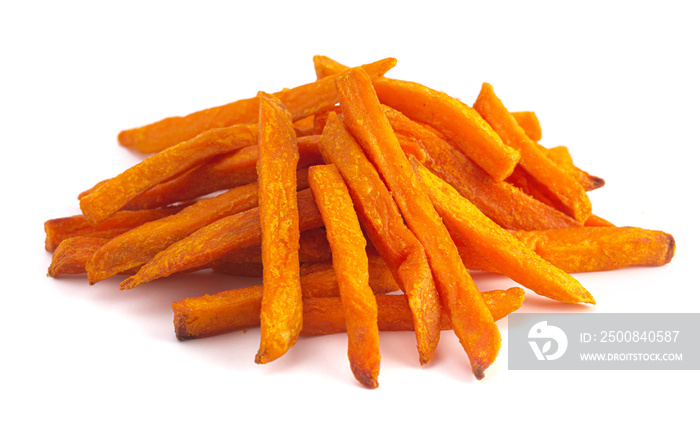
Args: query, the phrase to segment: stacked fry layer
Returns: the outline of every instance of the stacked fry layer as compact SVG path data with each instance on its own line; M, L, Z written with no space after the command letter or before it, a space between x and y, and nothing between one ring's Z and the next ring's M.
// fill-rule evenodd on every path
M670 262L675 250L674 238L665 232L617 226L593 214L587 192L602 186L605 182L574 165L566 147L543 148L539 121L533 112L509 112L486 82L472 107L442 92L415 83L384 77L397 62L391 58L352 68L318 55L314 60L316 81L272 94L258 91L258 96L122 132L118 140L123 146L150 155L142 162L80 194L81 215L46 221L46 249L54 253L48 275L86 274L90 285L120 274L120 289L130 289L170 275L208 269L228 274L261 277L261 286L237 288L233 278L230 291L193 297L172 303L176 336L181 340L207 337L259 325L261 342L254 361L263 365L284 356L301 336L347 332L349 365L356 380L368 388L378 387L381 331L414 330L419 364L427 364L432 358L443 330L451 329L459 339L475 377L481 379L498 354L502 341L495 321L520 308L526 295L522 287L481 292L469 272L477 270L501 273L532 292L560 302L595 304L594 298L570 273L616 269L628 266L659 266Z

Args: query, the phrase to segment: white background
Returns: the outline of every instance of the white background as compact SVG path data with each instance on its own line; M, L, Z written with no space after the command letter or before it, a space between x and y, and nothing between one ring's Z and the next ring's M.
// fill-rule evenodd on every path
M255 95L258 90L272 92L315 80L311 56L320 53L352 66L391 56L399 63L387 76L417 81L472 103L483 81L490 82L509 110L535 110L543 124L545 146L567 145L579 166L606 179L606 186L590 193L595 213L619 225L631 225L671 232L677 241L676 258L667 266L575 275L599 302L594 308L554 304L528 294L523 311L656 312L698 312L700 294L696 268L699 259L697 221L700 98L697 11L693 2L441 2L289 2L281 4L220 2L3 2L0 8L0 134L2 138L2 338L0 342L0 426L53 426L66 421L72 426L221 426L247 424L266 426L296 422L312 425L438 424L450 421L457 425L524 423L588 426L670 424L694 413L698 371L512 371L507 364L507 319L499 322L504 340L501 354L482 382L472 379L466 358L452 332L444 332L435 360L419 368L412 333L381 334L382 364L379 389L366 391L353 380L348 365L344 335L303 339L282 359L261 367L252 362L259 342L256 329L198 341L179 343L173 335L171 301L239 286L231 278L207 273L165 279L128 291L119 291L117 279L89 286L84 276L56 280L45 276L51 255L43 250L43 221L79 213L77 195L100 180L114 176L143 158L117 145L118 131ZM505 288L516 284L495 275L475 274L475 280L482 288Z

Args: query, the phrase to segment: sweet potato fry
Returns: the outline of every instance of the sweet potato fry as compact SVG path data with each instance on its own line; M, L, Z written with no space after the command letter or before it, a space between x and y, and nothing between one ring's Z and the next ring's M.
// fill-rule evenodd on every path
M64 239L71 242L58 249L54 253L49 271L49 276L57 276L65 274L83 274L87 273L85 266L97 250L110 240L106 238L77 236ZM206 266L201 266L201 270L210 266L214 271L231 275L258 277L262 276L261 250L259 246L254 246L234 251ZM330 248L324 253L321 249L313 248L307 251L302 250L304 240L300 239L300 262L305 263L319 264L330 259ZM131 275L135 274L139 269L133 268L121 273ZM325 231L321 229L314 229L306 232L323 232L325 240ZM384 292L389 292L399 290L397 286ZM195 268L189 271L199 270Z
M396 134L415 141L422 147L426 156L424 164L434 173L457 189L461 194L472 202L487 216L503 227L507 228L528 230L535 229L547 229L579 226L573 219L557 210L533 198L506 181L495 181L477 165L434 132L397 111L385 105L384 112Z
M583 272L612 270L630 266L660 266L670 262L675 252L675 241L672 235L660 231L648 230L636 227L580 227L560 231L550 230L533 232L523 231L512 231L515 237L546 260L550 260L555 265L568 272Z
M300 263L317 263L332 260L331 251L329 243L326 237L326 230L321 228L304 231L300 233L299 248L299 259ZM233 251L223 256L219 261L229 263L262 263L262 250L260 246L253 246Z
M304 279L309 283L313 283L315 287L302 287L303 297L320 297L339 296L339 291L332 261L324 261L326 262L306 263L301 266L300 272L302 275L302 284ZM367 252L369 283L374 295L398 292L401 288L395 279L393 273L389 268L381 256L370 251Z
M124 280L120 285L120 289L130 289L142 284L159 278L166 277L174 273L208 265L212 262L217 260L227 253L236 249L256 245L261 245L262 234L260 224L259 207L225 217L206 226L178 241L159 253L147 263L134 275ZM297 193L297 198L299 214L299 230L301 231L322 227L323 223L310 190L306 189Z
M200 111L184 116L170 117L146 126L123 131L119 134L118 139L121 145L145 153L152 153L160 151L179 143L193 138L202 133L211 129L227 127L232 125L246 123L256 123L258 119L259 106L257 98L250 98L236 101L229 104ZM336 104L337 98L332 76L311 83L293 88L283 90L274 94L290 111L295 121L313 114L318 111L322 111ZM384 74L396 64L396 59L388 58L369 64L363 65L370 75L375 78Z
M256 165L258 156L258 144L242 148L233 153L221 155L202 165L194 168L170 180L159 184L131 200L123 209L138 210L160 207L179 202L188 201L216 192L229 189L256 181L257 177ZM323 162L317 146L319 136L306 136L297 139L300 158L297 167L303 169Z
M294 127L297 137L310 136L314 134L314 115L309 115L298 120L293 123Z
M255 358L256 363L263 364L277 359L295 344L302 326L302 299L299 268L299 215L296 197L296 167L299 157L291 113L273 96L260 92L258 96L260 106L258 147L259 151L257 167L258 175L260 218L262 234L263 294L261 310L261 336L260 347Z
M449 314L454 331L468 355L474 375L479 379L483 378L485 369L493 363L500 348L500 333L460 257L455 245L404 154L386 117L368 76L362 69L354 68L338 76L336 80L344 122L355 137L386 182L408 226L424 247L443 306Z
M548 158L552 160L555 164L575 178L583 187L585 191L590 191L604 186L605 180L599 177L590 174L574 165L573 161L567 147L563 146L558 146L550 148L542 148L545 152Z
M337 168L332 165L322 165L309 168L309 183L322 216L333 255L332 260L338 284L345 317L348 336L348 356L353 374L360 383L369 388L377 388L380 363L379 338L377 323L377 306L375 298L369 285L368 262L366 251L366 242L348 190Z
M340 333L346 330L344 317L338 299L332 297L307 299L304 302L304 325L301 336L313 336ZM378 327L380 331L409 331L414 328L409 307L405 295L375 295L378 307ZM495 321L501 319L520 308L524 300L524 292L522 288L514 287L505 290L493 290L480 293ZM446 313L442 312L440 323L441 330L451 330L450 320Z
M257 145L251 145L226 154L216 156L203 164L195 167L173 178L158 184L129 201L121 210L142 210L162 207L183 201L189 201L216 191L227 189L250 183L257 180L257 174L255 167L257 160ZM82 192L78 196L79 200L107 181L103 180L92 188Z
M227 254L218 260L212 263L211 268L215 271L232 275L258 277L262 276L262 250L260 246L253 246L233 251ZM299 263L319 263L331 260L331 252L329 244L326 238L326 233L324 229L320 228L306 231L300 232L299 249Z
M347 71L349 67L338 62L326 56L318 55L313 56L314 69L316 74L317 79L321 79L330 76L336 75Z
M415 329L420 364L425 364L432 358L439 339L440 301L424 249L414 235L405 225L398 208L378 173L366 157L358 143L354 140L336 114L332 112L329 117L323 132L319 146L325 161L336 166L348 188L360 220L371 242L384 259L406 294L414 317Z
M456 235L464 243L470 245L493 266L497 267L498 271L540 295L556 300L568 303L595 303L594 299L584 287L569 274L547 262L509 233L480 212L477 208L448 184L438 178L414 159L412 165L429 191L430 198L452 235Z
M130 269L140 267L152 259L156 254L201 228L221 218L241 212L257 206L258 202L258 194L257 183L252 183L229 190L218 196L201 200L174 215L144 224L116 237L97 251L89 261L86 267L90 285Z
M502 181L510 174L520 158L518 151L505 145L495 131L470 107L444 93L426 87L417 83L392 79L378 79L374 85L377 94L381 102L401 112L412 119L428 124L448 137L464 154L481 167L496 181Z
M511 114L518 124L523 130L528 137L534 142L540 141L542 137L542 130L541 125L537 116L534 112L530 111L522 111L518 112L511 112Z
M52 260L48 270L48 276L55 278L62 275L73 274L80 274L85 273L85 264L95 251L109 241L109 238L78 236L72 236L61 241L57 246L52 256Z
M549 190L532 177L521 165L517 165L513 172L505 181L509 183L521 190L528 195L537 200L553 208L558 210L559 205ZM578 227L581 224L577 224Z
M601 217L594 214L591 214L584 224L584 226L589 227L614 227L615 225L609 221Z
M519 151L521 155L519 163L529 174L551 193L551 198L558 203L558 208L583 224L591 213L591 202L579 182L560 168L541 150L527 136L493 91L493 87L487 83L483 83L481 91L474 104L474 108L491 126L501 138L505 144Z
M160 207L183 201L193 200L211 193L236 187L251 183L257 180L257 173L255 168L258 149L257 144L241 148L235 152L217 156L204 164L193 168L188 171L158 185L137 196L125 205L123 209L140 209Z
M248 277L253 277L257 278L262 276L263 272L263 266L261 262L238 262L216 261L211 265L211 269L215 272L221 273L233 276Z
M209 337L259 325L260 303L262 296L262 285L230 290L210 295L188 298L172 303L176 338L181 341ZM329 296L304 298L304 325L300 335L305 336L313 336L346 332L345 319L340 298ZM414 328L413 317L405 295L377 295L378 315L378 327L380 331L409 331ZM514 287L506 290L496 290L480 293L495 321L502 318L521 307L524 296L523 288ZM451 328L449 317L444 313L438 326L445 330ZM313 287L313 282L303 282L301 287Z
M143 224L152 221L175 214L187 206L183 205L158 209L118 212L108 220L96 226L89 224L83 215L78 215L52 219L45 222L44 227L46 235L45 242L45 249L50 252L54 251L61 242L67 238L79 236L83 237L112 238Z
M159 183L169 179L216 155L233 151L242 147L251 145L256 143L257 131L249 125L236 125L228 128L215 129L149 157L99 186L80 200L80 207L84 215L90 224L96 225L107 219L129 202L133 198Z
M602 178L591 175L586 172L575 167L566 147L560 146L550 148L546 148L539 146L546 153L548 157L560 167L576 177L586 191L589 191L603 186L605 182ZM511 112L512 116L528 138L536 143L542 139L542 129L538 118L534 112L528 111L522 111L520 112Z
M381 102L401 112L412 119L427 124L448 136L459 149L488 173L496 182L506 178L518 162L520 154L503 144L500 138L482 118L470 107L458 100L446 94L413 82L382 78L374 80L374 88ZM314 62L317 78L334 75L344 72L349 68L325 56L314 56Z

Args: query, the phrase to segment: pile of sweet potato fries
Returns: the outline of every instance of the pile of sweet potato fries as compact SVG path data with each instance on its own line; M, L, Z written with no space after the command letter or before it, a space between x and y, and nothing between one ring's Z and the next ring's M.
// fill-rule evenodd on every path
M618 227L593 214L587 193L605 182L575 166L565 147L543 148L539 120L533 112L509 112L489 84L484 84L472 107L444 93L416 83L384 77L397 62L392 57L351 69L324 56L315 56L316 81L272 94L258 91L258 96L121 132L118 140L123 146L150 156L117 176L101 182L79 195L81 215L49 220L45 224L47 250L53 252L49 275L86 274L90 285L117 275L126 275L119 288L130 289L170 275L208 269L232 274L261 277L262 285L237 289L234 279L228 291L173 302L175 334L181 340L205 337L259 325L261 342L254 362L265 364L284 355L301 336L348 332L348 359L355 379L368 388L377 387L380 362L380 330L414 330L419 362L424 365L432 359L442 330L453 329L467 355L474 375L480 380L498 355L502 340L495 321L520 308L526 295L522 287L480 292L470 274L470 269L500 273L537 294L561 302L595 304L594 298L570 273L667 264L673 256L676 242L670 234L633 227Z

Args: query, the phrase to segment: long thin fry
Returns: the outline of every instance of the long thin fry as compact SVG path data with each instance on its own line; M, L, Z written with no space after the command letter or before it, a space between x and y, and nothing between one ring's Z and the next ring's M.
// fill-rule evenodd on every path
M517 112L511 112L511 114L518 124L523 130L528 137L534 142L539 142L542 138L542 130L541 125L539 119L535 113L531 111L521 111Z
M257 167L258 175L260 218L262 234L263 296L261 311L261 336L260 347L255 358L256 363L263 364L275 360L287 352L296 342L302 326L302 298L299 268L299 215L296 196L296 167L299 157L291 114L276 97L260 92L258 96L260 106L258 147L259 151Z
M397 111L385 106L384 111L396 134L415 140L423 149L426 155L425 165L434 173L454 187L490 218L503 227L522 230L541 229L548 229L579 226L577 222L570 217L551 207L533 198L506 181L494 181L486 172L433 131L414 121Z
M615 225L611 222L601 217L594 214L591 214L584 224L584 226L589 227L614 227Z
M304 298L313 297L339 296L339 291L332 261L308 263L302 265L300 270L303 279L315 284L314 288L310 287L302 288ZM396 292L401 290L401 288L394 278L393 273L381 256L371 251L367 251L368 265L369 284L374 294L384 294ZM326 283L325 288L320 285Z
M335 113L331 113L323 132L319 147L326 162L334 164L344 179L361 222L370 240L387 263L406 294L414 317L415 329L420 364L425 364L432 358L439 339L440 301L424 249L414 235L405 225L398 208L378 173L366 157L358 143L353 138Z
M470 359L472 370L477 379L483 379L485 369L493 363L500 348L500 333L460 257L452 239L413 171L386 117L368 76L362 69L354 68L336 78L344 121L384 179L403 215L408 226L424 247L427 255L444 308L448 311L455 332Z
M86 267L90 284L93 284L133 268L137 268L148 262L157 254L172 244L205 226L224 217L244 211L257 206L258 202L257 183L251 183L230 190L222 194L212 198L203 199L174 215L144 224L116 237L97 251L91 258Z
M234 153L222 155L213 160L193 169L166 182L160 184L138 196L125 205L124 209L142 209L159 207L178 202L193 200L211 193L229 189L256 181L257 177L256 167L258 156L258 149L257 144L240 149ZM321 163L322 159L317 146L319 136L306 136L297 139L300 158L297 166L299 170Z
M568 272L605 271L630 266L660 266L670 262L675 252L675 241L672 235L664 232L644 229L636 227L584 227L558 231L552 230L532 232L524 231L512 231L514 236L546 260L550 260L555 265Z
M124 280L120 285L120 289L130 289L142 284L159 278L166 277L174 273L209 265L227 253L236 249L261 244L262 236L260 222L259 207L225 217L206 226L178 241L159 253L147 263L134 275ZM322 227L323 223L310 190L306 189L297 193L297 199L299 214L299 230L301 231Z
M144 153L152 153L160 151L214 128L221 128L243 123L256 123L258 119L259 104L257 98L248 98L239 100L222 106L210 108L183 116L170 117L146 126L123 131L118 136L120 144ZM337 101L337 97L332 76L305 85L283 90L274 94L290 111L295 121L333 106ZM384 74L396 64L396 59L388 58L362 66L375 78Z
M95 225L104 221L128 203L133 198L159 183L169 179L214 156L254 144L257 140L257 131L249 125L236 125L231 127L211 130L189 140L149 157L99 186L80 200L80 207L89 223Z
M543 296L567 303L596 303L591 295L579 282L562 270L547 262L509 233L480 212L477 208L450 186L414 160L412 164L428 190L431 200L452 234L457 235L462 242L471 246L502 273L517 282Z
M181 341L209 337L258 326L260 313L260 304L262 297L262 285L229 290L210 295L188 298L172 303L176 338ZM313 336L346 332L345 317L340 297L304 297L304 327L299 335L306 336ZM412 314L405 295L375 295L378 307L378 327L380 331L411 331L414 327ZM480 293L495 321L520 308L523 302L524 293L522 288L515 287L505 290L496 290ZM444 312L439 324L440 329L446 330L451 328L449 318ZM310 281L303 281L303 288L311 288L316 285Z
M565 146L558 146L549 148L539 147L544 150L548 158L552 160L555 164L573 176L583 187L585 191L589 191L605 186L605 179L593 175L575 166L567 147Z
M332 165L312 166L309 171L309 183L322 216L333 255L332 260L337 279L345 317L348 336L348 356L353 374L360 383L369 388L377 388L380 363L379 338L377 323L377 304L373 293L369 285L368 261L365 249L366 243L348 190L337 168Z
M374 86L381 102L400 111L412 119L428 124L448 137L464 154L481 167L496 181L501 181L510 174L520 158L518 151L505 145L497 133L472 108L442 92L431 89L417 83L392 79L378 79Z
M425 123L445 134L458 146L460 150L481 167L496 181L500 181L509 176L518 161L520 156L518 152L503 144L500 138L482 118L472 108L442 92L434 90L418 83L385 78L374 80L374 88L381 102L403 113L412 119ZM344 72L349 68L327 57L315 56L313 61L318 78Z
M78 215L52 219L45 222L44 227L46 235L45 240L45 249L50 252L55 250L60 243L67 238L79 236L84 237L112 238L148 222L156 220L175 214L183 209L186 205L156 209L118 212L108 220L96 226L89 224L83 215Z
M85 273L85 263L99 248L109 241L109 238L93 237L75 236L64 239L56 248L52 256L52 260L47 275L55 278L62 275Z
M301 336L314 336L345 332L345 319L339 305L338 299L330 298L318 298L305 300L304 325ZM378 327L380 331L411 331L414 327L410 311L405 295L376 295L378 310ZM514 287L505 290L492 290L480 293L494 320L499 320L520 308L524 300L524 292L522 288ZM450 319L443 310L440 322L441 331L451 329Z
M477 99L474 104L474 108L491 126L507 145L520 151L521 156L519 164L536 180L551 193L552 199L557 201L560 209L582 224L591 215L591 203L585 191L578 181L560 168L541 150L527 136L493 91L493 87L489 83L484 83Z
M300 263L317 263L332 260L331 251L329 243L326 237L326 230L321 228L304 231L300 233L299 248L299 257ZM262 250L260 246L253 246L251 247L243 248L229 253L222 257L218 262L229 263L262 263Z

